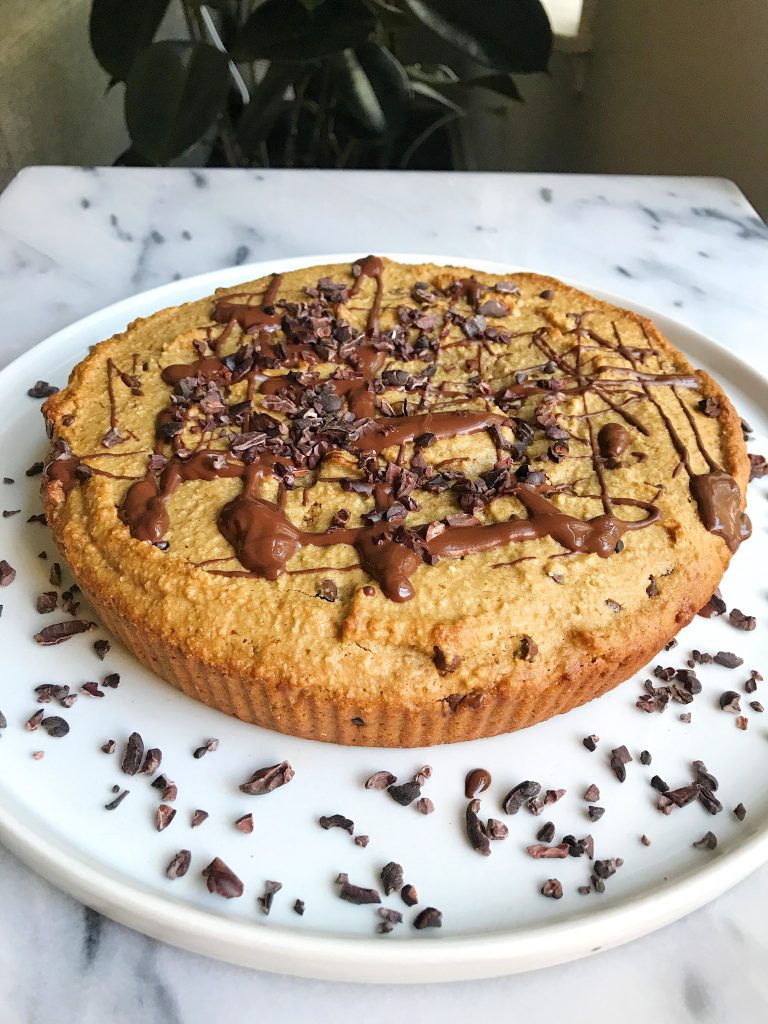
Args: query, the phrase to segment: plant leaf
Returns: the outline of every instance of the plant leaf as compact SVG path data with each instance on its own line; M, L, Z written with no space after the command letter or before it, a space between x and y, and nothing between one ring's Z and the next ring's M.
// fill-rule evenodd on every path
M167 10L170 0L93 0L90 14L89 29L91 46L98 61L114 80L121 81L125 80L138 53L150 44Z
M519 102L524 102L524 99L511 75L505 74L493 74L461 80L455 84L467 88L480 88L488 90Z
M233 54L234 60L253 60L257 59L306 61L320 58L363 44L375 26L375 18L361 0L328 0L311 11L299 0L265 0L247 19L235 43Z
M445 95L426 83L425 82L412 82L412 89L414 93L453 111L459 114L464 112L462 107L455 103Z
M481 64L500 71L524 73L546 70L552 44L552 33L546 13L539 0L484 0L480 3L469 0L403 0L414 15L436 34Z
M405 121L411 99L411 89L404 69L393 55L385 48L374 42L368 42L353 50L345 50L340 59L337 80L339 88L339 103L365 137L379 137L397 131Z
M251 95L251 99L240 115L237 128L238 141L245 152L250 155L268 136L285 106L285 95L287 87L292 84L303 65L293 62L273 63L269 66L263 78Z
M151 45L137 57L126 82L125 113L129 133L135 149L157 164L165 164L183 152L199 139L215 120L224 106L229 85L228 57L207 44L178 41L163 41Z
M453 69L443 64L428 64L417 63L404 66L410 81L424 83L430 85L440 87L446 84L454 84L459 81L459 77Z

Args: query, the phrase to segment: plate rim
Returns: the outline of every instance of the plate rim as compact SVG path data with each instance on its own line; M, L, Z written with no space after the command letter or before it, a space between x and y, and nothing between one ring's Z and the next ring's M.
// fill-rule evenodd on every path
M467 936L445 935L383 941L375 937L349 938L293 930L287 926L240 921L147 891L141 884L82 854L66 840L53 840L26 823L10 802L0 794L0 840L20 859L55 886L120 923L187 950L232 963L280 973L334 981L421 983L499 976L570 961L638 938L686 915L731 888L768 859L768 822L733 848L648 892L577 918ZM0 381L23 373L26 366L109 317L136 318L136 308L170 296L190 302L189 290L219 287L267 274L317 264L355 261L356 255L332 253L285 257L226 267L166 283L109 304L60 329L15 358L0 371ZM742 377L753 387L739 385L748 396L755 386L768 392L768 378L709 337L679 320L616 294L569 280L574 287L649 317L662 329L682 332L710 365L716 364L720 373ZM399 262L465 266L496 273L526 272L515 263L444 255L382 254Z

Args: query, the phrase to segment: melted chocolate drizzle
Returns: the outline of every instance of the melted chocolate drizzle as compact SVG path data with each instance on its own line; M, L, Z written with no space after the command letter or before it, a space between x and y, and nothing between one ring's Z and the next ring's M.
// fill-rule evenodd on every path
M338 571L362 569L378 581L386 598L400 603L414 596L412 577L419 566L549 537L569 554L593 554L605 559L621 548L624 535L660 521L660 511L653 503L609 494L606 470L615 469L632 442L630 428L647 437L651 430L624 406L645 399L657 409L689 482L703 525L734 550L751 532L736 482L708 455L692 413L676 389L699 386L696 376L666 372L646 333L647 348L626 347L615 324L613 344L583 324L590 311L573 315L575 346L560 353L549 344L547 327L526 333L545 359L494 392L469 383L465 392L431 387L429 371L420 379L404 371L387 370L394 360L434 363L449 326L457 322L466 336L443 347L476 344L478 376L482 374L482 353L518 336L487 328L486 316L503 317L508 306L483 296L489 290L473 277L457 280L444 292L450 306L442 318L395 306L404 329L380 333L385 267L380 257L368 256L354 264L352 288L321 280L308 294L321 297L312 308L279 297L282 276L276 274L256 304L252 293L230 293L214 300L212 320L225 326L215 339L195 343L199 359L165 367L160 375L176 397L156 418L156 444L145 475L132 481L118 512L134 538L164 546L171 526L167 503L182 483L241 478L243 491L220 509L216 524L244 569L204 569L219 576L277 579L287 572L315 572L315 568L290 570L287 565L303 548L350 545L360 560ZM532 472L524 455L517 475L510 475L512 445L500 431L511 428L524 450L534 429L513 413L536 394L545 396L533 412L537 428L550 430L557 420L544 418L548 396L583 395L586 440L561 429L550 435L565 445L555 457L591 458L569 454L563 436L589 444L600 494L604 513L586 520L563 512L546 494L573 493L573 483L551 488L542 472ZM418 507L410 496L413 489L444 489L464 475L451 468L464 460L450 459L431 467L417 462L421 445L485 430L497 448L496 473L507 481L498 494L516 498L525 514L486 524L471 515L458 515L438 524L408 527L407 514ZM295 478L317 468L326 454L341 450L357 461L363 478L318 477L373 497L375 509L360 526L348 526L348 511L323 532L304 531L292 523L282 506ZM48 480L59 480L66 494L92 474L113 475L83 462L60 440L45 470ZM709 472L694 474L688 449L654 392L667 387L680 403ZM235 407L240 434L224 423L232 451L208 447L216 432L211 410L221 412L230 387L246 379L248 400ZM341 315L346 301L359 294L366 279L375 283L364 332L357 337ZM586 344L621 355L628 365L583 367L582 352ZM595 437L586 397L589 392L622 419L604 424ZM342 367L324 380L313 372L285 373L292 367L312 367L331 361ZM378 397L392 387L405 388L406 398L399 414ZM337 417L315 446L307 440L325 412ZM278 502L267 500L261 491L265 480L279 478ZM641 519L625 520L614 514L614 506L630 506L644 513ZM110 427L117 429L117 415L109 361ZM186 429L201 436L195 451L184 447L180 437ZM485 398L486 409L457 410L457 403ZM240 328L239 346L230 357L221 353ZM659 361L659 373L644 368L648 354ZM288 417L287 425L265 412L274 408ZM407 338L411 325L421 332L414 346ZM257 387L265 405L257 411L252 403ZM464 318L455 307L464 301L473 314ZM424 286L417 286L419 303L430 302ZM190 419L190 406L199 401L200 419ZM394 462L382 457L391 447L399 451ZM468 507L473 511L472 483L467 481ZM410 463L404 461L408 445L414 445ZM272 447L263 448L274 424ZM409 392L420 395L416 412ZM227 558L198 563L201 568Z

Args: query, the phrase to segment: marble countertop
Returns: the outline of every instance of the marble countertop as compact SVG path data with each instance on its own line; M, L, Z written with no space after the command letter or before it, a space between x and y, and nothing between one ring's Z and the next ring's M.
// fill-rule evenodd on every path
M0 366L67 323L120 298L195 273L254 260L337 251L421 252L503 260L614 292L681 319L768 373L768 348L764 341L768 263L768 230L733 183L702 178L366 172L28 168L0 196L0 296L6 328L0 341ZM509 1011L521 1020L555 1012L575 1024L615 1019L625 1024L764 1019L768 1010L768 865L689 918L637 942L572 964L492 981L401 988L316 982L253 972L173 949L106 920L46 884L0 846L0 980L3 1024L111 1021L197 1024L204 1021L334 1022L364 1015L367 1024L393 1020L447 1021L492 1018Z

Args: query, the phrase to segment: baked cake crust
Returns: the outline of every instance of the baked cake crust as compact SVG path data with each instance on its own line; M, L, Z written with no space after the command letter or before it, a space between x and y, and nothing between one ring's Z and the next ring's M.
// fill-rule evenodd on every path
M313 267L253 281L140 320L98 346L73 370L67 387L43 405L52 436L42 494L50 528L80 587L108 626L142 662L188 695L249 722L307 738L357 745L420 746L487 736L529 726L601 695L649 661L707 602L749 525L743 511L749 465L738 416L716 381L692 367L646 318L599 301L552 278L531 274L499 275L368 257L356 264Z

